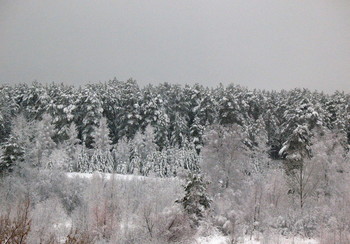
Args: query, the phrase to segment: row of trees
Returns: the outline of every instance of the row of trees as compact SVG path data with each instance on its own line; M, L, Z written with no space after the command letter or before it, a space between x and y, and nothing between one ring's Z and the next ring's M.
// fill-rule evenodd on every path
M125 82L114 79L108 82L88 85L77 88L60 84L44 85L36 82L31 85L23 84L13 86L1 85L0 90L0 143L5 142L10 136L13 117L18 114L23 114L27 120L41 120L45 113L50 114L53 119L52 123L56 130L53 139L56 143L61 142L66 139L66 132L72 123L76 124L79 139L89 148L93 148L93 131L98 125L101 118L106 117L112 143L117 143L121 138L132 139L138 131L144 132L145 128L150 124L154 129L155 141L160 150L169 146L180 147L189 142L194 144L198 153L203 145L203 132L205 127L212 124L228 125L239 124L249 136L246 142L251 148L256 144L255 129L262 128L266 130L271 157L279 158L278 152L298 125L307 124L311 129L317 125L329 129L341 132L349 138L350 134L350 95L338 92L329 95L304 89L297 89L279 92L271 91L249 90L245 88L233 85L225 87L221 85L215 88L208 88L197 84L192 86L187 85L183 87L166 83L155 86L150 85L140 88L135 80L131 79Z
M112 144L106 118L101 118L97 126L93 128L92 137L92 148L87 148L79 139L77 130L75 124L71 124L65 132L64 139L60 142L56 143L54 138L57 133L52 121L52 117L45 113L42 120L38 121L27 121L23 115L20 115L14 119L12 130L9 137L2 146L0 167L0 171L11 170L14 166L23 164L46 169L55 169L67 171L82 172L92 172L96 171L112 173L147 175L152 175L164 177L175 176L182 170L198 171L199 157L196 151L193 144L188 143L183 147L167 147L160 150L158 146L155 142L155 136L153 127L149 125L146 127L144 132L137 131L132 140L125 137L121 138L117 144Z

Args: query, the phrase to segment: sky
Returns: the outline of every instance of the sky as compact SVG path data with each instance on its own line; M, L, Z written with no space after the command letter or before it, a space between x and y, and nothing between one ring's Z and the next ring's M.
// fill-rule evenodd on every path
M136 79L140 85L164 82L183 84L199 83L208 86L233 83L252 88L272 90L289 89L301 87L328 92L339 90L350 92L350 0L175 0L6 0L0 0L0 84L37 81L42 82L63 82L69 84L81 85L91 82L107 81L115 77L119 80Z

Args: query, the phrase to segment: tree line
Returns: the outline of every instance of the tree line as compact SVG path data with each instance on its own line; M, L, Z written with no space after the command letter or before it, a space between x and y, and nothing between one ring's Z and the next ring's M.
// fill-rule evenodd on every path
M168 83L140 87L135 80L119 81L115 79L102 83L90 84L80 87L54 83L50 84L43 84L36 82L32 84L4 85L0 86L0 141L2 148L3 168L13 164L19 152L15 152L14 144L21 122L29 134L35 130L25 123L44 123L43 129L36 128L40 134L47 129L45 147L70 143L82 145L87 149L98 149L97 138L110 145L131 144L137 134L144 135L147 127L150 127L151 142L155 152L187 148L193 149L199 154L203 146L203 136L206 127L213 125L227 126L238 125L244 136L241 141L252 151L256 150L259 143L266 144L266 153L273 159L285 158L285 153L278 153L298 126L305 126L310 130L319 127L336 132L347 139L342 141L345 149L350 142L350 110L349 106L350 96L342 92L336 92L331 95L305 89L296 89L289 91L275 91L253 90L234 85L224 86L220 84L212 89L198 84L182 86ZM19 115L23 117L22 122L15 119ZM259 141L262 134L266 135L263 142ZM73 167L84 167L81 162ZM35 136L26 138L31 142ZM102 133L97 130L104 126ZM89 155L89 160L94 156ZM129 158L135 158L132 154ZM45 141L41 138L36 140Z

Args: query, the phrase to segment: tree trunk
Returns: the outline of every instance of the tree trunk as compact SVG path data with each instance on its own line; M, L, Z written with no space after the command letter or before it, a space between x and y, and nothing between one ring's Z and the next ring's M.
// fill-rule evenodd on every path
M300 172L299 181L299 187L300 187L299 191L300 195L299 194L300 198L300 206L302 210L304 204L303 193L304 195L303 188L303 162L300 167L300 169L299 174Z

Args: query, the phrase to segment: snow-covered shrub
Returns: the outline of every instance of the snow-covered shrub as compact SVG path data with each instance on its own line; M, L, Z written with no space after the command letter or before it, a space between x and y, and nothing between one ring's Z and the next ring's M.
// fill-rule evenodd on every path
M69 218L64 209L61 203L59 198L53 197L39 203L35 205L33 210L31 211L32 221L32 226L29 235L28 239L28 243L58 243L60 239L61 239L68 235L71 227L70 225Z
M48 169L60 170L65 171L69 171L70 165L70 161L71 159L68 154L66 150L61 148L62 149L57 149L54 149L48 158L46 162L43 162L43 168Z

